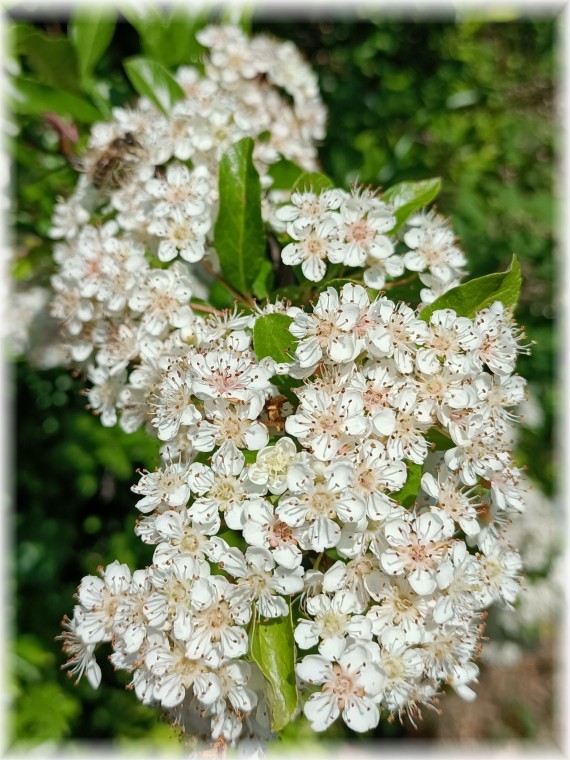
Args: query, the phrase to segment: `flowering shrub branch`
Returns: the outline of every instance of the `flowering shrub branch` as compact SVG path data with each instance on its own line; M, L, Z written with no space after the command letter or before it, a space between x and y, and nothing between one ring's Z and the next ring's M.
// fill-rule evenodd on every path
M447 220L429 208L440 190L440 179L402 183L384 192L368 187L338 188L318 170L315 143L323 137L325 115L315 77L292 45L225 27L207 27L196 35L205 52L200 68L183 67L173 74L156 62L137 57L125 67L142 100L133 109L114 109L112 120L93 126L75 194L57 205L51 230L58 271L53 280L52 314L58 319L69 363L87 374L89 403L104 425L146 430L161 441L162 467L142 474L133 489L141 515L135 533L154 550L149 567L133 570L116 561L80 582L77 604L62 636L71 673L97 686L102 676L94 654L104 642L112 645L111 663L132 675L132 688L141 703L162 707L187 734L226 745L268 739L303 712L315 731L324 731L339 717L355 732L367 732L391 715L415 715L448 685L467 701L473 699L486 610L493 603L514 604L520 583L521 558L504 536L510 513L522 511L521 473L511 457L512 410L525 396L525 381L514 372L517 355L528 350L512 315L522 281L516 256L507 271L462 283L467 261Z

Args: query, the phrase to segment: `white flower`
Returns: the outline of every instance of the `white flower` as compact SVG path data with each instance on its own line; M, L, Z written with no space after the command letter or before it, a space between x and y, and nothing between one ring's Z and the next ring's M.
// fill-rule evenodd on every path
M63 640L63 649L68 659L63 667L67 669L70 677L77 675L76 684L85 674L92 688L98 688L101 681L101 670L94 657L95 643L86 643L78 632L78 628L81 624L84 613L78 605L71 620L65 616L61 624L66 629L58 638Z
M140 285L138 290L128 299L129 306L135 311L141 313L141 322L150 335L159 336L170 326L181 327L187 322L191 312L188 306L192 293L191 281L172 267L164 270L151 270Z
M332 460L338 454L342 441L353 436L357 440L365 436L367 429L367 422L363 412L364 402L362 395L355 391L347 390L333 396L323 391L307 387L303 392L300 404L295 415L288 416L285 422L285 429L290 435L294 436L320 460L324 462Z
M186 213L177 207L167 215L153 221L148 227L148 231L160 239L157 255L160 261L167 262L173 260L177 255L190 263L195 263L201 260L206 252L206 236L211 227L211 221L208 217L192 216Z
M86 644L93 644L103 641L110 641L112 634L115 608L119 598L129 590L131 579L131 574L127 565L115 561L102 570L102 577L92 576L84 577L78 589L78 597L84 612L77 621L76 632Z
M384 686L385 692L384 702L389 710L395 712L404 707L415 684L419 682L423 672L424 666L421 653L418 649L411 647L403 632L397 628L391 628L383 631L379 637L379 641L381 645L380 652L379 665L385 674L385 682Z
M199 398L204 400L220 398L230 401L243 401L248 407L249 419L254 419L259 415L266 399L271 393L270 379L273 374L269 366L261 364L246 352L238 353L225 350L216 350L192 355L190 361L193 377L192 386L194 394Z
M306 368L315 366L325 356L332 358L336 362L352 361L358 353L359 344L352 333L357 324L361 310L359 305L347 298L348 292L343 288L340 298L338 293L334 288L330 287L320 295L311 315L301 312L295 314L293 323L289 327L291 333L299 340L295 350L295 355L301 367Z
M297 533L300 545L304 548L310 548L319 552L336 545L340 537L340 528L335 519L343 523L355 523L363 517L365 509L364 500L349 488L353 473L353 468L348 462L338 459L326 466L320 462L298 462L291 467L287 475L287 483L290 494L282 496L277 507L277 514L281 520L291 527L303 529Z
M192 659L203 658L210 662L219 662L244 655L248 652L248 642L247 633L244 627L249 621L251 616L251 608L247 607L240 609L230 605L228 600L231 596L232 585L222 576L212 576L199 579L192 588L193 628L192 632L187 640L186 655Z
M189 471L188 466L175 461L152 473L145 472L138 483L130 488L134 493L144 496L135 504L141 512L148 513L162 505L170 507L180 507L186 504L190 495L190 490L187 481Z
M322 690L311 695L305 704L303 710L314 731L322 731L329 727L341 714L346 725L358 732L364 732L372 729L378 724L380 715L377 705L381 700L385 679L384 671L371 661L368 649L361 645L354 645L346 649L335 663L320 655L308 655L297 666L297 673L303 680L311 684L323 684Z
M265 492L264 488L246 483L245 459L243 453L237 450L221 449L213 455L211 467L198 463L190 464L188 480L191 491L197 495L188 511L191 518L198 525L213 524L218 532L220 523L220 513L230 529L239 530L244 527L245 511L250 504L258 504L262 502L261 494Z
M232 446L238 449L258 450L267 445L269 438L267 427L261 422L251 419L251 414L247 404L238 402L232 403L223 399L205 400L203 410L204 417L188 429L188 437L197 451L211 451L217 446Z
M329 255L329 260L333 263L341 263L346 266L355 267L363 266L367 258L378 259L387 259L394 251L393 241L381 233L391 230L394 226L396 220L386 205L371 195L368 190L354 192L343 200L335 217L338 227L336 231L336 240Z
M412 589L420 595L432 595L438 585L437 570L446 554L449 544L444 522L432 512L426 512L416 517L411 517L406 514L406 519L402 517L388 521L385 526L385 534L389 547L380 557L383 570L391 575L401 575L405 573Z
M463 317L458 317L454 311L450 309L435 310L430 318L428 335L424 340L422 348L418 349L416 357L416 363L419 371L426 374L433 374L448 368L454 372L466 374L471 368L471 358L468 353L478 348L481 344L481 335L470 319Z
M332 219L326 218L319 221L316 225L297 228L292 224L288 225L287 231L294 241L281 250L281 258L284 264L291 266L300 265L304 276L312 282L319 282L326 274L326 265L325 261L330 255L335 226Z
M258 612L263 617L271 618L288 615L289 607L283 596L297 593L303 590L303 577L304 569L300 566L292 569L275 566L275 560L269 551L263 548L255 547L248 548L244 556L238 549L228 547L220 563L224 570L237 579L237 586L232 589L230 605L240 609L250 606L255 601Z
M258 452L255 463L248 468L248 477L251 482L260 485L266 485L271 494L281 495L287 487L287 474L291 466L299 456L295 444L292 439L285 436L277 440L274 446L267 446Z
M167 441L176 437L182 425L186 426L202 418L201 414L193 403L192 394L191 375L187 372L179 369L167 372L154 392L155 399L154 404L156 412L150 423L157 428L157 435L160 440Z
M150 650L145 658L145 664L157 678L153 691L154 698L159 701L164 708L171 708L181 703L185 696L187 690L191 689L193 694L205 705L211 704L220 696L221 688L218 677L207 665L203 660L187 658L184 645L180 642L174 642L169 649L159 646Z
M414 366L414 358L416 351L416 344L423 344L428 335L427 325L421 320L417 319L414 310L402 303L397 305L393 302L383 298L378 301L379 323L368 335L369 344L368 349L371 355L375 357L393 357L395 365L400 372L407 374L412 373Z
M421 487L436 502L430 509L445 522L450 520L458 524L461 530L468 536L476 535L481 528L477 518L477 507L481 506L475 494L470 490L466 490L458 477L449 472L446 467L442 467L437 473L437 479L430 473L424 473L421 480ZM450 533L454 530L454 526L447 526Z
M299 621L294 633L296 643L303 649L308 649L319 643L319 653L330 659L340 657L347 644L347 635L353 639L372 640L372 626L370 620L360 614L354 614L361 611L356 595L348 591L340 591L331 599L323 594L315 596L308 600L306 604L306 611L313 619Z
M276 563L286 568L293 569L301 564L303 555L298 545L299 530L292 528L280 519L274 512L269 501L251 502L245 510L245 524L243 528L243 536L247 543L253 546L264 547L270 551Z
M385 579L385 575L380 569L379 560L373 555L369 553L364 553L346 562L339 560L326 571L322 580L322 590L328 593L333 593L342 589L346 589L355 593L361 606L365 607L370 602L371 596L377 593Z
M380 637L387 629L401 630L408 645L421 642L424 624L430 613L432 604L429 597L421 596L416 593L405 578L400 577L384 578L381 585L371 595L379 604L372 605L366 614L367 618L371 621L373 635Z

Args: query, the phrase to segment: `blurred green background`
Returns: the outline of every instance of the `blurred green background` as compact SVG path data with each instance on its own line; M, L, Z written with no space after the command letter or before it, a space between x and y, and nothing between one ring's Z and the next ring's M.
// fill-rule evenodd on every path
M324 171L345 187L355 180L385 187L404 179L441 176L444 184L437 208L452 219L474 276L506 268L514 251L520 259L525 281L517 316L536 345L531 356L521 358L519 368L541 406L542 420L536 428L524 429L517 457L548 495L554 492L557 466L551 431L556 407L555 364L557 341L553 285L555 232L554 156L556 141L557 19L553 16L526 18L513 13L499 21L464 13L432 21L407 15L403 20L374 17L369 12L350 18L277 21L276 16L253 18L252 31L267 31L296 42L317 71L329 111L328 136L319 150ZM86 410L80 381L61 370L39 371L22 360L13 365L8 403L15 411L16 464L14 506L8 522L14 533L13 572L8 589L12 599L14 650L9 656L13 700L12 742L25 749L65 741L70 748L87 739L124 749L144 739L146 749L182 752L176 733L157 720L158 711L142 707L103 658L103 686L95 692L85 682L76 687L59 670L64 659L57 640L62 616L72 611L72 596L82 576L115 559L140 567L150 563L151 553L134 535L135 500L129 489L138 466L155 467L157 446L142 434L128 435L104 428ZM56 136L41 117L41 108L24 104L7 112L12 125L8 146L13 164L13 208L9 216L14 238L14 276L19 284L47 283L52 267L46 233L55 197L70 190L76 178L60 154ZM12 55L26 79L82 97L66 37L66 21L41 19L15 5L6 21ZM88 87L89 102L102 109L134 97L120 61L142 50L137 30L122 20ZM513 698L476 738L484 740L534 739L552 730L549 705L534 706ZM458 738L448 720L444 733L437 719L429 718L417 734L407 726L382 722L375 735L396 740ZM286 730L289 743L310 737L306 724ZM77 119L81 137L87 136L90 120ZM341 728L333 728L331 737L345 737ZM524 644L531 649L537 642L531 636Z

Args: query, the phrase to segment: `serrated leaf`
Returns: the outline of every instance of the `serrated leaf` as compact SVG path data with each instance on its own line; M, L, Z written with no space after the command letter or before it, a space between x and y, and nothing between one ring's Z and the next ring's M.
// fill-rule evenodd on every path
M325 174L313 172L304 172L294 183L292 190L302 192L312 191L316 193L320 193L324 190L335 187L333 181L327 176Z
M261 187L259 175L252 161L253 141L250 137L241 140L229 148L222 156L219 173L219 210L214 230L214 241L223 274L229 284L243 294L251 294L251 287L265 258L266 240L261 211Z
M259 317L254 324L253 333L253 343L255 352L259 360L268 356L279 362L290 362L297 342L289 330L289 325L293 322L292 318L284 314L276 313Z
M54 112L60 115L68 115L80 122L88 124L98 120L100 115L97 109L88 101L82 98L23 77L11 77L7 82L11 107L17 113L29 115L35 115L47 112Z
M184 91L164 66L151 59L140 56L136 56L124 61L124 67L129 79L139 95L148 97L163 113L168 113L176 102L184 97Z
M382 198L396 208L394 214L396 218L396 224L392 231L398 230L406 220L415 212L432 202L441 190L441 178L437 177L416 182L404 182L397 184L385 191Z
M289 615L265 621L254 620L250 635L250 650L252 658L257 664L265 677L265 694L269 709L271 731L278 731L285 727L297 713L299 701L299 695L297 690L295 670L295 646L293 632L292 611L289 603Z
M435 311L441 309L453 309L459 316L473 318L477 312L495 302L500 301L506 307L513 307L517 304L522 281L520 268L517 258L513 255L510 266L505 272L492 274L471 280L446 292L432 303L422 309L419 316L427 322Z
M415 502L421 485L422 469L422 465L412 462L408 460L404 460L407 468L407 478L405 483L401 490L391 495L398 503L407 508Z
M88 8L79 6L75 10L69 28L69 34L77 55L80 75L82 82L91 75L96 65L108 47L113 37L116 24L116 15L114 10L104 6L97 6L93 5Z

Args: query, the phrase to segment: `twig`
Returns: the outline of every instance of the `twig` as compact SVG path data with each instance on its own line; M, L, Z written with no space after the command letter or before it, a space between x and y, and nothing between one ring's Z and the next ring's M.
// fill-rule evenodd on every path
M414 273L414 274L404 279L391 282L385 283L383 290L389 289L395 287L402 285L408 284L414 281L418 277L418 273Z
M220 274L215 271L210 263L203 258L200 263L207 272L222 285L240 302L245 304L250 308L255 309L256 305L254 300L234 290L223 278Z
M222 314L223 312L215 308L200 304L197 304L190 301L190 305L193 311L203 312L206 313L218 315Z

